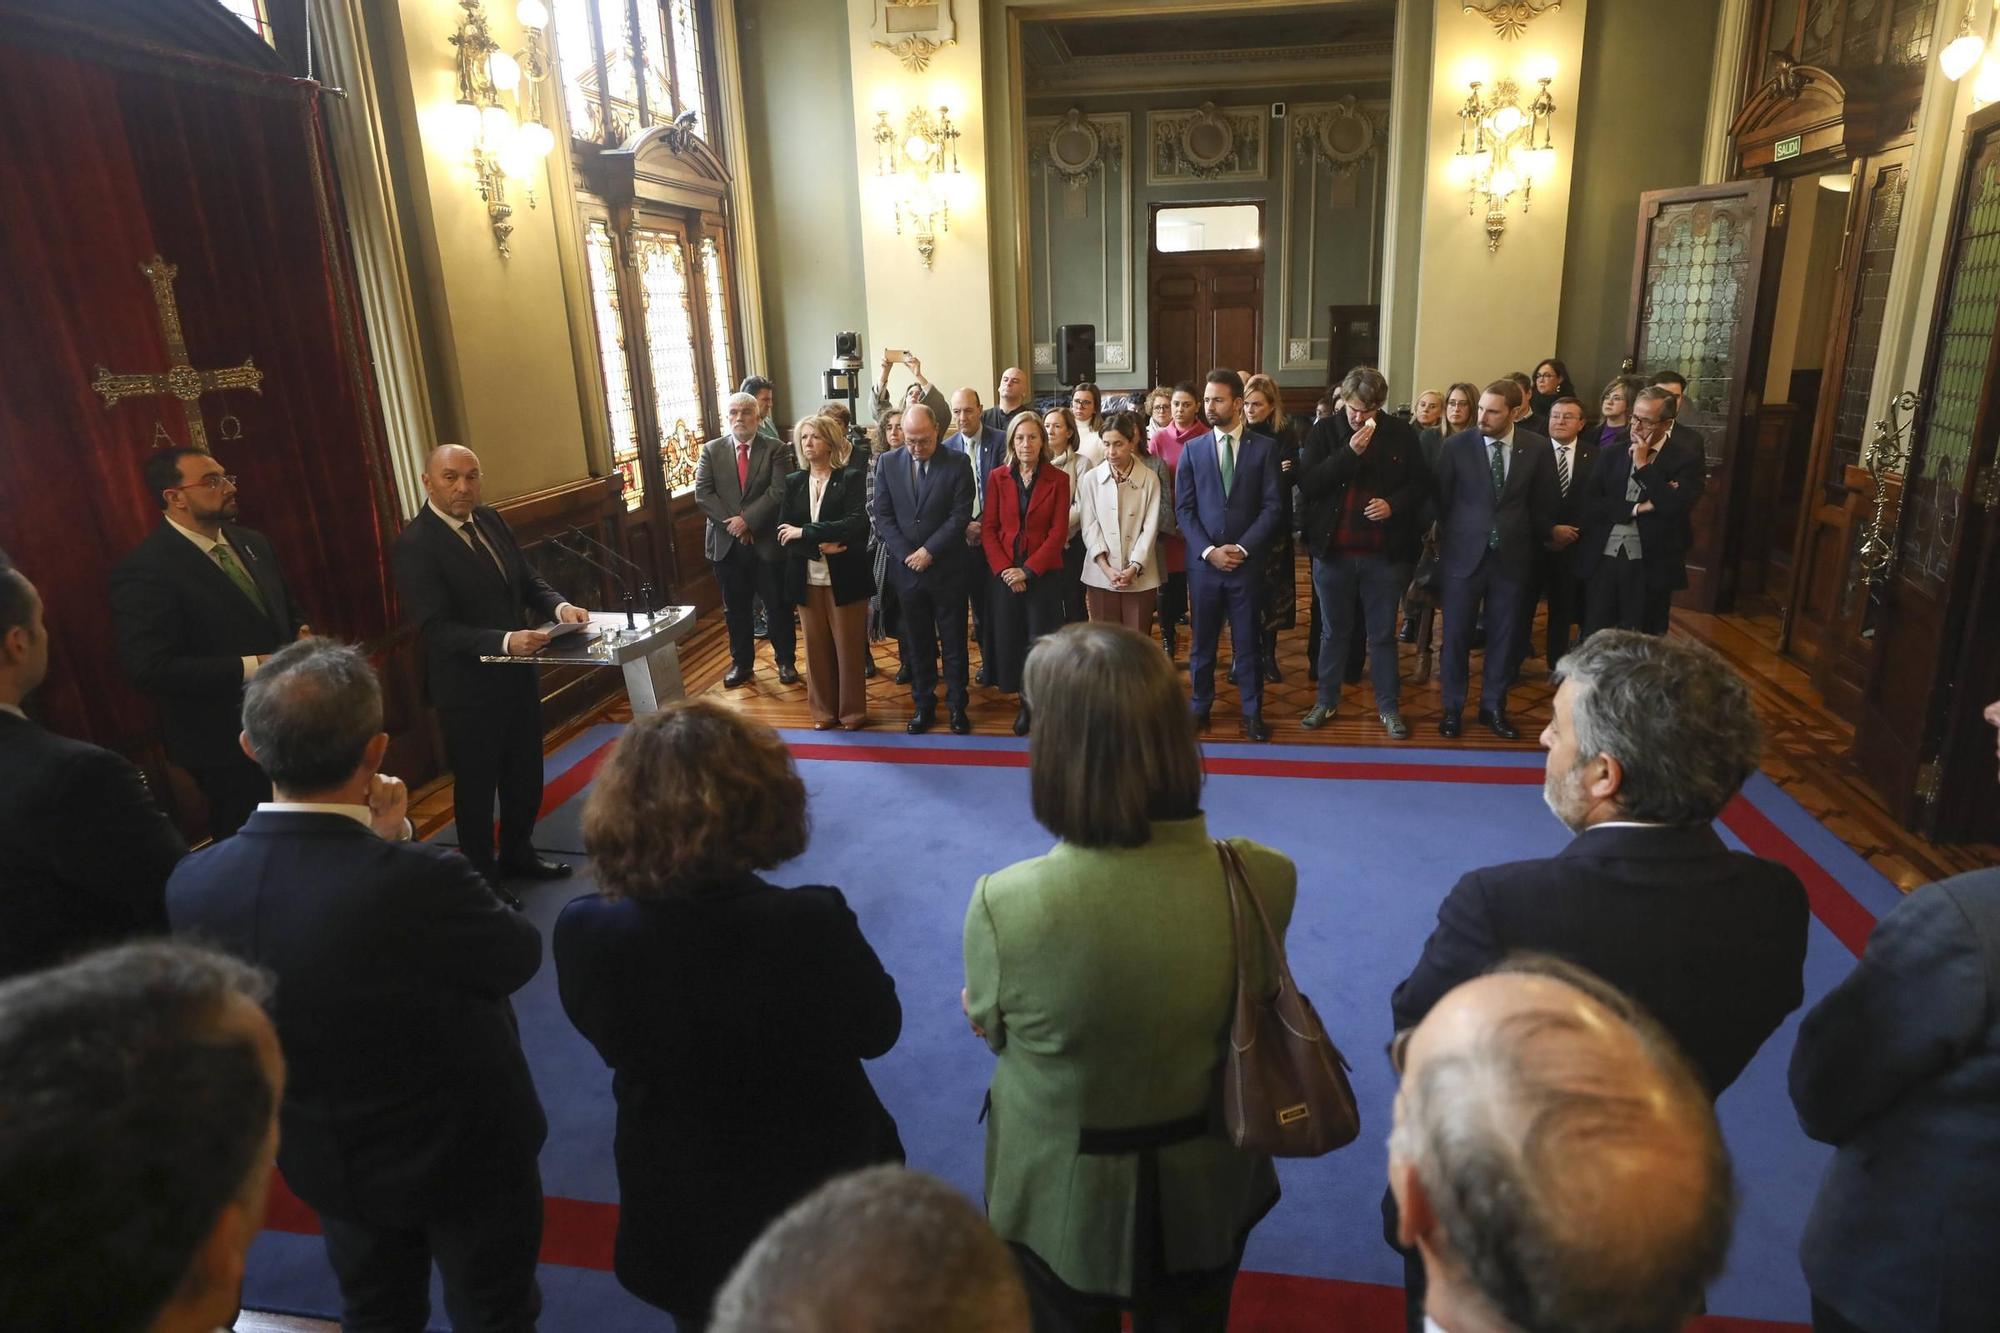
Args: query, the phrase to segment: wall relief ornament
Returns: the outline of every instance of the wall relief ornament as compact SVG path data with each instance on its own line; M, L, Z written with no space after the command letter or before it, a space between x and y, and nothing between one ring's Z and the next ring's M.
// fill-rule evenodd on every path
M1294 109L1288 120L1295 158L1301 164L1317 158L1335 173L1343 176L1353 173L1364 162L1378 154L1387 133L1386 121L1374 110L1363 106L1350 95L1330 104Z
M941 50L956 44L952 0L876 0L871 24L872 46L894 55L911 73L924 73Z
M1148 167L1148 184L1187 179L1212 180L1263 179L1266 173L1266 109L1260 106L1219 108L1211 102L1194 109L1148 112L1148 123L1151 151Z
M1461 6L1464 14L1477 14L1487 20L1493 27L1497 36L1503 40L1515 40L1521 37L1531 22L1545 13L1560 12L1562 0L1487 0L1486 4L1468 1Z

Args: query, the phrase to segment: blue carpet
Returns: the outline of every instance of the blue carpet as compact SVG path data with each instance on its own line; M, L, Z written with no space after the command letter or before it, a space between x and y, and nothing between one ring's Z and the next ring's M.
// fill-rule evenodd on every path
M1286 851L1299 865L1300 894L1289 942L1295 975L1352 1061L1365 1126L1359 1143L1325 1159L1280 1163L1284 1198L1252 1235L1245 1269L1389 1285L1401 1283L1400 1261L1380 1242L1378 1209L1394 1080L1380 1052L1391 1035L1387 995L1415 961L1443 896L1468 867L1556 852L1569 836L1541 804L1538 753L1211 745L1209 759L1264 764L1396 765L1403 780L1211 775L1205 800L1212 830L1248 836ZM982 1142L977 1116L993 1057L967 1030L959 1009L961 912L978 874L1045 851L1052 841L1029 817L1026 778L1013 739L790 733L786 739L805 755L865 752L871 759L801 758L817 832L806 854L770 876L777 882L839 884L900 989L906 1020L898 1046L869 1069L900 1128L912 1162L979 1198ZM1730 1265L1710 1295L1715 1315L1804 1322L1809 1307L1795 1249L1827 1152L1799 1132L1785 1092L1785 1070L1797 1029L1793 1015L1717 1107L1737 1166L1742 1203ZM616 1202L609 1073L562 1016L549 964L516 998L522 1035L552 1126L541 1164L551 1197ZM329 1314L338 1301L317 1237L267 1232L254 1248L245 1302L256 1307ZM544 1264L545 1329L559 1333L665 1327L665 1318L622 1293L608 1272ZM1871 913L1879 915L1900 899L1894 888L1761 775L1745 790L1750 802ZM1808 1006L1852 968L1853 955L1816 919L1805 966ZM590 885L582 880L528 889L528 911L546 933L563 904ZM552 776L603 744L601 729L551 757ZM970 765L919 761L910 751L959 751ZM1512 770L1492 784L1468 780L1467 768ZM1458 780L1423 779L1424 764Z

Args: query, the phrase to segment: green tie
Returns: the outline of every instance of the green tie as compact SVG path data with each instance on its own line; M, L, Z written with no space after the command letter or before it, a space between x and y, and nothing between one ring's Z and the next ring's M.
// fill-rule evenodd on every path
M218 541L211 549L211 553L219 566L260 611L266 609L264 601L254 582L234 557L227 543Z
M1224 433L1218 436L1218 449L1220 469L1224 493L1226 499L1232 491L1235 473L1232 438L1230 434Z
M1490 442L1490 460L1496 504L1504 490L1506 471L1503 442L1495 440ZM1487 547L1488 551L1497 550L1499 545L1499 537L1497 523L1489 532Z

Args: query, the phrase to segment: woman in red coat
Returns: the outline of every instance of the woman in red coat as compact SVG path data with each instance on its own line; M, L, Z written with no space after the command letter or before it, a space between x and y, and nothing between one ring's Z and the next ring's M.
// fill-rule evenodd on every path
M1007 465L992 471L986 483L981 538L990 568L994 571L987 593L994 661L990 664L994 686L1018 697L1027 650L1040 637L1064 625L1064 548L1068 537L1070 482L1062 468L1044 463L1049 441L1042 420L1031 410L1017 414L1007 426ZM1021 704L1014 723L1014 734L1026 735L1030 723L1026 703Z

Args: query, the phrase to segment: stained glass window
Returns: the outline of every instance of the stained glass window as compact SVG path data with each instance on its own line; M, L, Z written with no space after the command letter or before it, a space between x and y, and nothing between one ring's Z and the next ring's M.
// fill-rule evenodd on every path
M700 374L697 366L687 262L679 236L669 232L635 227L633 240L638 259L649 365L652 375L661 466L669 492L677 494L693 486L703 431Z
M1767 38L1763 48L1770 53L1763 62L1763 78L1768 78L1777 70L1777 55L1783 53L1803 64L1845 70L1922 66L1929 57L1938 11L1936 0L1802 0L1766 0Z
M1705 436L1710 468L1720 467L1739 341L1750 333L1747 303L1755 295L1746 289L1752 249L1747 241L1761 221L1760 212L1746 199L1671 203L1662 207L1650 230L1639 343L1639 366L1646 374L1677 370L1687 377L1687 393L1680 418Z
M707 328L716 392L715 419L719 422L725 419L724 404L738 383L732 365L723 267L716 239L705 236L701 243L702 277L706 298Z
M1905 490L1908 542L1903 577L1935 597L1942 594L1964 515L1966 474L1973 455L1973 432L1984 388L1984 372L2000 320L2000 134L1990 134L1968 165L1970 193L1956 222L1939 337L1933 349L1914 479Z
M645 479L639 456L639 431L619 304L617 263L611 235L604 219L590 218L586 225L586 249L604 385L609 408L612 466L622 479L624 504L629 512L640 509L645 499Z
M1900 164L1890 164L1879 169L1869 199L1859 250L1854 314L1848 332L1848 343L1825 478L1829 502L1839 504L1845 496L1844 476L1846 467L1859 464L1869 422L1868 409L1887 303L1891 267L1902 217L1906 169Z
M223 7L242 21L268 44L275 45L275 38L263 0L221 0Z
M573 137L599 143L623 143L642 127L639 95L644 87L645 125L667 124L682 110L696 113L696 133L709 137L702 65L702 29L697 0L554 0L560 71Z

